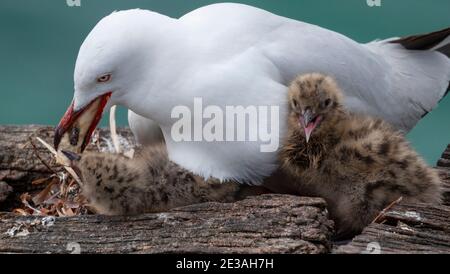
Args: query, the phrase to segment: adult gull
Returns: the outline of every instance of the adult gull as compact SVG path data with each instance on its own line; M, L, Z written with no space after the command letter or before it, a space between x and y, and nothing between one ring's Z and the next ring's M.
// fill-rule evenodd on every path
M175 106L193 107L194 98L202 98L204 106L216 106L224 110L228 106L279 106L279 131L275 137L281 143L286 131L287 86L299 73L320 72L334 77L345 93L345 105L352 111L381 117L406 133L446 94L450 79L449 39L450 29L406 38L395 38L361 44L343 35L314 25L282 17L254 7L240 4L223 3L206 6L195 10L178 19L171 18L154 12L139 9L116 12L102 19L89 34L80 48L75 68L73 101L57 128L55 134L55 148L67 135L71 146L81 152L88 143L104 109L112 105L121 105L130 109L130 126L142 144L154 139L160 126L167 145L170 159L185 168L205 177L213 176L222 180L231 179L243 182L259 183L278 168L277 152L261 152L262 141L233 142L209 141L175 141L170 134L176 120L170 115ZM264 121L255 125L258 130L268 125ZM237 129L224 126L224 132Z

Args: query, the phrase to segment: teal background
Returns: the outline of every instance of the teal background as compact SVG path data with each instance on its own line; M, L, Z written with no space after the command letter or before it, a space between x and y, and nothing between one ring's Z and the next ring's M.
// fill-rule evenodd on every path
M66 109L72 98L73 86L73 69L79 47L86 36L98 20L115 10L138 8L148 9L174 17L178 17L198 7L219 1L179 0L81 0L81 7L69 7L64 0L0 0L0 124L56 124ZM377 38L383 38L427 32L450 26L450 0L381 0L381 7L369 7L364 0L315 0L267 1L235 1L263 8L277 14L315 24L344 34L360 42L367 42ZM446 145L450 142L450 96L447 96L433 112L425 117L408 136L413 145L426 159L430 164L434 164ZM118 116L118 123L126 126L126 110L120 109ZM102 123L106 125L105 117Z

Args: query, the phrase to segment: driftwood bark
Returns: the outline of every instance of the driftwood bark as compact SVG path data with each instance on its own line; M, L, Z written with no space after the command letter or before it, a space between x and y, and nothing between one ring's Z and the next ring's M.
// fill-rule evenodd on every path
M19 217L8 214L0 215L0 253L68 253L73 249L79 247L82 253L239 253L327 253L330 249L330 239L332 232L332 222L328 220L325 202L319 198L309 198L276 194L251 197L239 202L226 204L216 203L207 203L178 208L166 213L142 215L131 217L89 215L66 218L57 218L52 226L42 224L42 217Z
M348 244L335 249L335 253L392 253L396 254L401 253L450 253L450 207L446 206L433 206L429 204L400 204L395 206L385 214L385 223L381 224L372 224L363 230L362 234L357 236Z

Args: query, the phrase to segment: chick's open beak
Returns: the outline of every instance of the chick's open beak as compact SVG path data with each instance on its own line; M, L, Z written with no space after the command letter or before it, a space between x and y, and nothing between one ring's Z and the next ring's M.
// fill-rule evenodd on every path
M78 110L74 110L74 103L73 101L62 118L55 130L54 139L54 146L57 151L60 144L65 149L79 153L82 153L90 141L93 132L97 126L102 116L103 111L111 95L111 91L96 98L88 104Z
M321 116L315 116L310 109L307 109L300 117L300 123L304 129L305 136L306 140L306 142L308 142L313 131L321 121Z

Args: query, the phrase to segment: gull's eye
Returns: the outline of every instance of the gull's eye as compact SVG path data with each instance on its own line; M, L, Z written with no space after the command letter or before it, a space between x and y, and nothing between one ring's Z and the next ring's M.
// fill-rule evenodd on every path
M106 74L104 75L103 75L97 78L97 82L100 83L104 83L110 81L111 77L111 74Z

